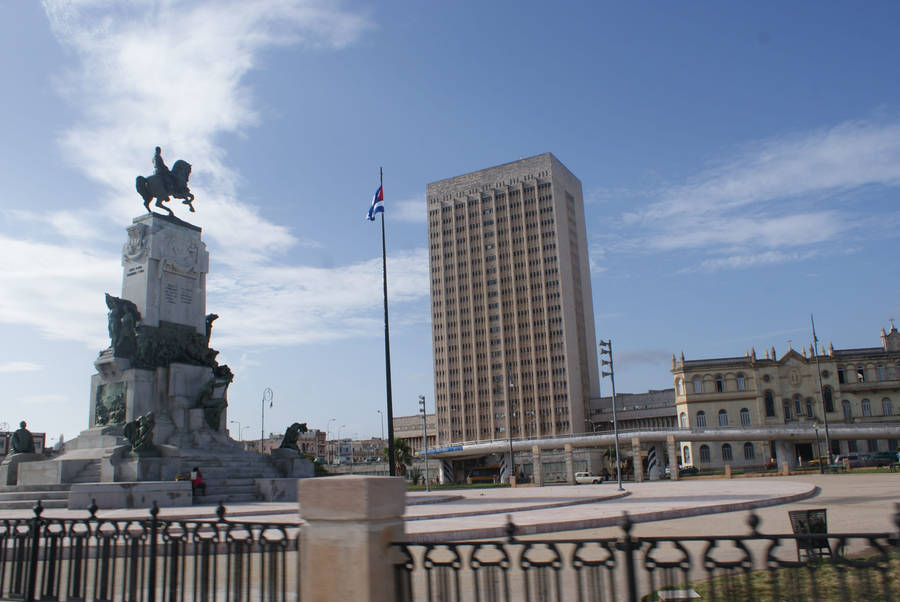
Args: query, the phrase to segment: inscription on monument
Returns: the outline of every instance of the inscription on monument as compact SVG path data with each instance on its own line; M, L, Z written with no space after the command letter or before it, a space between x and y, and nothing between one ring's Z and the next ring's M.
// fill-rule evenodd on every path
M134 275L144 273L144 268L142 264L137 266L133 266L129 268L126 272L126 277Z
M165 285L164 292L164 298L166 302L171 304L175 304L178 292L178 287L173 284L169 283Z
M188 288L182 288L180 298L181 302L187 304L191 304L193 301L193 290Z

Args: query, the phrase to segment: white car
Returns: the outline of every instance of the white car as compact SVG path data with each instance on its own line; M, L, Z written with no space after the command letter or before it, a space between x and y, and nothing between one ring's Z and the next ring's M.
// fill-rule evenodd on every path
M592 475L588 472L575 472L575 482L578 484L599 484L603 482L603 477L598 475Z

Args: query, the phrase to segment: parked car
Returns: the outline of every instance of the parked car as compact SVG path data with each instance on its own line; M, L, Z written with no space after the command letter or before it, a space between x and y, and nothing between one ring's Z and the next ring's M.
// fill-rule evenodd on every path
M575 480L576 484L599 484L603 482L603 477L599 475L593 475L588 472L575 472Z
M469 474L467 481L469 484L478 483L495 483L499 482L500 476L500 468L496 465L484 467L473 469Z
M876 466L881 467L888 466L893 463L897 462L897 453L889 451L883 451L881 452L877 452L872 455L872 458Z
M699 469L694 466L683 465L678 467L678 472L679 476L697 474L699 473ZM665 478L671 478L671 471L669 466L667 465L665 469Z

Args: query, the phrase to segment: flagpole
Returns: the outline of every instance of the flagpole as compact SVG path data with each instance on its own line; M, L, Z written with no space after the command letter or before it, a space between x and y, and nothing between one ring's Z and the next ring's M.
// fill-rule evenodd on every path
M810 316L813 339L813 348L821 400L822 400L822 407L825 430L826 456L831 464L832 454L828 420L824 397L824 390L822 382L822 376L819 364L818 339L815 330L813 314L811 312ZM820 469L821 467L821 454L817 448L816 452L819 457Z
M396 476L396 468L394 442L393 413L392 406L392 393L390 359L388 307L386 265L386 249L385 238L384 211L381 211L381 217L383 262L383 283L384 305L385 351L386 383L387 411L388 433L388 449L389 471L389 476ZM383 194L383 171L381 167L379 170L380 180L380 186Z

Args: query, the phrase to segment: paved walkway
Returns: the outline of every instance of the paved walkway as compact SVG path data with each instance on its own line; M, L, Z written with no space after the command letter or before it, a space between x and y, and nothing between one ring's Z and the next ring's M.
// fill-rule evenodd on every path
M619 492L615 483L595 485L446 490L408 493L406 532L410 540L429 541L503 537L509 516L517 526L517 537L563 538L608 537L622 533L618 526L624 511L637 523L633 532L638 535L719 534L747 534L746 511L754 507L762 519L760 532L790 532L787 510L827 507L830 532L894 531L894 503L900 502L900 474L879 474L808 475L751 479L714 479L625 483L625 492ZM299 523L296 503L251 503L228 506L226 517L239 521ZM160 518L215 519L215 507L208 506L160 509ZM104 518L137 519L148 517L147 510L106 510L99 512ZM46 517L85 518L87 511L46 510ZM27 518L34 515L28 510L5 511L0 518Z

